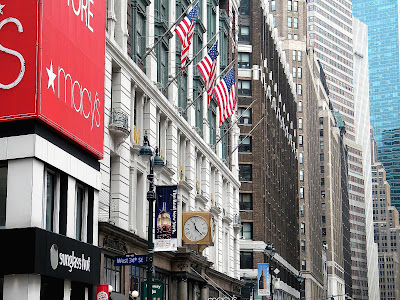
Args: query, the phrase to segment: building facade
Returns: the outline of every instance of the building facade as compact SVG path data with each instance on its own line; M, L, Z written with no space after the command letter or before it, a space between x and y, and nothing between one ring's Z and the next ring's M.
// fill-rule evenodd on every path
M400 100L398 92L400 88L399 61L399 38L398 34L399 14L399 2L395 0L389 1L365 1L353 0L353 11L354 15L368 26L368 33L369 47L368 54L370 85L370 109L371 123L374 129L374 137L377 141L378 147L379 159L385 167L387 174L387 179L391 187L392 204L399 209L400 205L400 183L397 179L399 175L398 167L399 163L398 157L394 153L398 136L390 134L392 130L396 131L400 128L398 112L398 108L400 105Z
M320 299L324 294L322 252L322 225L321 202L319 184L319 177L315 175L320 173L319 162L320 145L318 139L318 107L319 89L323 88L320 81L319 66L312 49L307 42L307 10L306 1L271 1L271 13L286 55L288 57L287 62L296 87L297 107L297 132L303 143L298 147L299 155L298 163L300 196L299 201L299 229L305 231L300 236L300 267L302 275L305 279L304 286L304 293L303 298Z
M199 1L199 16L195 26L192 45L187 58L194 61L179 75L181 68L181 46L176 34L167 30L183 13L188 13L189 1L108 1L107 11L106 46L104 158L101 162L102 184L100 194L99 217L99 245L102 249L101 283L113 285L114 295L119 294L126 297L134 290L144 293L142 284L146 279L146 268L142 266L118 266L114 264L114 257L132 253L139 255L147 254L149 207L147 200L149 163L138 155L146 134L151 147L157 148L166 165L155 178L155 186L177 185L177 252L154 252L154 278L164 286L163 299L201 299L239 296L241 284L239 280L239 197L238 164L235 150L239 136L237 126L227 121L219 128L219 113L215 99L207 107L207 100L196 64L218 38L219 52L216 74L225 76L225 68L235 59L237 51L236 33L238 2ZM215 221L215 243L204 250L182 242L182 213L187 212L201 212L210 211ZM160 41L154 49L146 53L156 41Z
M400 288L399 275L399 253L400 247L398 242L400 234L400 227L398 222L399 214L396 208L390 204L390 186L386 180L386 173L382 163L375 161L372 167L373 199L373 212L374 234L375 240L378 245L379 256L378 260L379 266L379 277L380 299L397 299L400 297L399 292Z
M287 55L283 49L277 30L273 24L273 16L268 13L270 9L265 2L253 1L242 1L240 5L239 32L239 68L238 109L240 133L239 160L239 179L241 183L239 199L242 228L240 244L241 277L247 285L242 290L242 299L249 299L251 294L257 299L261 299L257 292L257 263L270 263L272 275L270 293L272 289L274 299L300 299L299 265L298 189L297 144L297 102L294 83L287 62ZM269 252L274 247L275 252Z

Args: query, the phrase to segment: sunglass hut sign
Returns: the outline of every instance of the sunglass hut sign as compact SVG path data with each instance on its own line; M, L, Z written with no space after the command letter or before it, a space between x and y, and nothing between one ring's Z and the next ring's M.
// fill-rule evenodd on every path
M0 72L0 121L34 118L40 119L99 158L103 157L104 95L105 22L105 1L95 0L0 0L0 64L5 72Z

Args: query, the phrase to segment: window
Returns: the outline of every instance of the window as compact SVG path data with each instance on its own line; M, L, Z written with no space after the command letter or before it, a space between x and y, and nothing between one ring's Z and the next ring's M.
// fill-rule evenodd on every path
M298 29L298 18L293 18L293 28Z
M83 186L79 184L77 185L76 196L76 223L75 221L76 228L75 226L76 232L76 239L78 240L82 240L83 222L84 205L85 197L85 191Z
M275 11L276 9L276 0L272 0L271 3L271 11Z
M249 0L241 0L240 3L239 11L240 15L249 15Z
M252 204L252 194L250 193L240 193L239 196L239 209L242 210L251 210L253 209Z
M293 38L294 40L298 40L298 34L293 34Z
M297 58L300 63L302 60L302 54L301 50L298 50L297 53Z
M301 267L304 272L306 269L306 260L302 260L302 266Z
M146 17L147 19L146 12L146 1L139 0L136 5L132 6L132 17L131 24L133 24L130 29L129 35L131 36L132 49L131 50L131 55L134 61L138 63L142 58L145 53L146 49ZM143 62L139 65L143 70ZM133 32L133 34L130 33Z
M323 186L325 185L324 178L323 176L320 180L320 185Z
M217 105L214 99L210 101L208 112L209 129L210 137L210 142L208 142L212 145L215 145L216 141L216 109Z
M292 17L288 17L288 23L287 23L289 28L293 27L292 26Z
M252 137L250 136L245 136L241 135L240 137L239 135L239 144L238 151L242 153L244 152L247 153L251 153L252 151Z
M46 207L46 230L50 231L54 231L54 212L56 204L56 193L55 195L56 187L55 189L56 183L56 175L53 171L47 170L46 175Z
M239 41L249 41L250 39L250 30L249 26L243 26L241 25L239 29Z
M322 228L322 235L325 236L326 236L326 228Z
M146 268L141 266L129 266L129 277L130 291L134 291L135 290L139 292L139 296L140 295L145 292L141 290L142 286L142 283L146 281L147 276L146 272Z
M298 112L302 112L302 101L298 101Z
M252 181L252 165L248 164L240 164L239 167L239 180L242 181Z
M277 17L273 16L273 27L276 28L276 18Z
M323 117L320 117L319 120L319 124L322 125L323 125Z
M324 215L322 215L322 223L326 223L326 216Z
M288 11L291 11L292 9L292 0L288 0Z
M321 210L324 211L325 211L326 207L326 204L325 203L321 203Z
M297 72L297 77L301 79L302 77L302 68L300 67L298 67Z
M253 269L253 252L243 251L241 251L240 254L240 269Z
M252 234L253 224L249 222L243 222L242 225L241 229L241 233L240 235L242 239L252 239Z
M239 120L239 124L244 125L251 125L252 123L251 112L251 108L250 108L246 110L246 108L239 107L238 110L238 115L240 118Z
M304 171L303 170L299 170L299 179L300 181L304 181Z
M293 1L293 11L296 11L297 13L298 9L298 1Z
M300 199L304 199L304 188L302 187L300 187L300 190L299 195Z
M324 149L324 141L320 141L320 150L323 151Z
M320 137L323 137L323 129L320 129Z
M320 166L320 173L323 174L324 172L324 166Z
M303 154L301 151L299 154L299 163L302 164L303 164Z
M303 129L303 125L302 118L299 118L298 121L298 129Z
M7 175L8 171L7 164L5 163L0 162L0 228L4 227L6 222L6 213L7 183Z
M293 50L292 59L294 61L296 61L297 57L297 51L295 50Z
M300 135L298 137L298 142L299 146L303 146L303 137L304 136Z
M324 199L325 197L325 190L321 190L321 198Z
M297 93L298 95L302 95L302 84L298 84L297 87Z
M251 96L251 81L249 80L238 80L238 95L241 96Z
M300 232L301 234L305 234L305 223L303 222L301 223Z
M104 256L104 263L103 278L103 282L104 284L108 284L112 286L114 291L116 292L120 292L121 290L121 266L115 266L114 263L114 258L112 257Z
M241 68L250 69L250 53L245 52L241 52L239 53L238 54L238 67Z
M295 67L294 66L292 70L293 78L296 78L297 74L296 75L297 68Z
M305 246L306 248L305 244L305 240L301 240L301 251L305 251Z
M304 211L305 205L303 204L301 205L300 206L300 217L304 217Z
M291 33L288 33L288 39L292 39L293 37Z

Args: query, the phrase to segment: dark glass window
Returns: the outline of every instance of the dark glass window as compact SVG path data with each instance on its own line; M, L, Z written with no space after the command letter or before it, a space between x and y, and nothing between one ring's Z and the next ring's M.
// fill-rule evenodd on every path
M242 210L251 210L253 209L252 204L252 194L250 193L240 193L239 196L239 209Z
M239 107L238 110L238 116L240 117L239 122L239 124L244 125L251 125L252 123L252 119L251 108L247 110L246 109L246 108Z
M253 269L253 252L240 251L240 269Z
M240 235L242 239L252 239L253 224L250 222L243 222L242 225Z
M238 80L238 95L241 96L251 96L251 81L249 80Z
M248 164L242 164L240 165L239 166L239 180L242 181L252 181L252 165Z
M8 172L7 164L5 163L0 162L0 227L1 227L5 226L6 220L6 208L7 188L7 170Z
M238 66L239 68L243 68L250 69L250 53L246 52L242 52L238 53Z
M248 26L240 26L239 29L239 41L249 41L250 39L250 27Z
M241 0L240 2L239 13L242 15L249 15L249 0Z
M83 219L83 211L84 203L85 191L82 185L77 185L76 196L76 239L78 240L82 240Z
M114 291L116 292L120 292L121 290L121 266L115 266L114 263L114 258L106 256L104 256L104 260L103 279L103 284L108 284L112 286Z
M49 170L47 170L46 179L46 230L51 231L53 231L54 227L53 221L54 219L55 197L55 191L56 177L55 173L54 173Z
M251 136L245 137L247 136L239 136L239 148L238 146L239 152L243 153L243 152L247 153L251 153L252 151L252 138Z

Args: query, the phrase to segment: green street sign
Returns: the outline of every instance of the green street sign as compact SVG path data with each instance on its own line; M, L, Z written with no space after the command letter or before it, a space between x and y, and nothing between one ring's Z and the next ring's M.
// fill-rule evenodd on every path
M160 282L153 282L152 285L152 299L149 300L163 300L163 297L164 283ZM143 300L147 300L147 282L142 282L142 292L141 299Z

